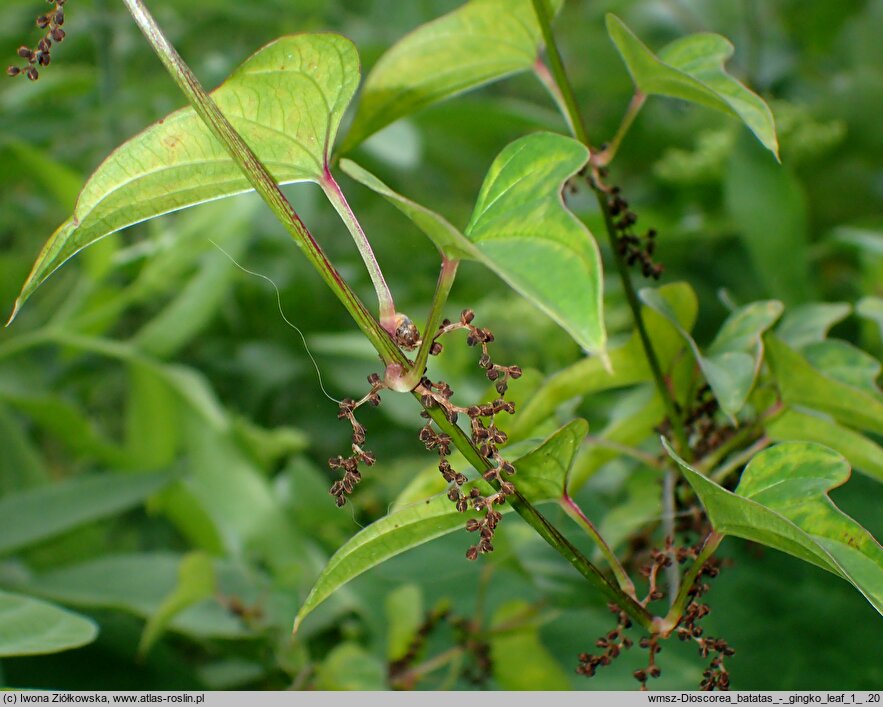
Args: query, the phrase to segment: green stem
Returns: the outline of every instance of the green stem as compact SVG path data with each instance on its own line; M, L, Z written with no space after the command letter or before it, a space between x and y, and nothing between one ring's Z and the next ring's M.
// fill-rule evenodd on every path
M598 567L587 558L520 493L516 490L514 498L508 499L513 508L535 531L608 599L616 604L634 620L649 631L653 629L653 616L631 596L617 585L611 582ZM450 436L455 445L464 455L468 463L481 473L491 468L491 463L487 458L483 457L460 427L449 422L443 411L438 408L429 408L428 413L441 430Z
M613 160L625 136L628 132L644 104L646 95L637 90L631 100L628 106L625 114L614 137L604 148L601 152L595 153L592 157L592 164L598 167L606 166Z
M310 261L341 301L388 366L397 366L404 375L410 374L410 363L383 327L375 320L333 267L263 164L226 119L169 42L141 0L122 0L162 62L201 118L224 146L254 187L302 248ZM650 630L654 619L646 609L613 584L520 494L516 493L512 506L538 533L585 577L638 622ZM459 427L450 423L440 409L434 408L427 411L439 427L450 435L455 445L476 469L487 470L491 466Z
M536 15L541 29L552 74L566 111L565 115L576 138L586 146L590 147L587 133L570 83L568 79L551 27L551 19L545 0L532 0L534 11Z
M616 231L605 193L595 181L591 179L591 186L596 195L611 245L612 256L616 263L617 269L659 394L662 399L675 436L679 454L689 461L690 451L682 420L676 409L673 397L667 386L656 354L646 329L637 296L626 264L618 249ZM572 125L574 136L591 150L586 131L574 97L573 91L563 66L551 28L549 15L544 0L531 0L545 41L553 78L563 99L568 121Z
M603 555L617 580L621 589L633 598L637 598L635 586L615 554L599 532L594 524L585 514L577 503L576 503L565 490L559 502L568 516L584 529Z
M408 382L413 382L411 388L415 387L425 373L428 357L437 331L441 322L444 308L454 281L459 263L458 259L449 259L442 255L441 268L430 310L423 332L422 339Z
M348 203L341 189L326 165L320 186L348 229L365 264L377 295L379 306L379 318L381 326L389 333L394 335L396 328L396 310L392 296L371 246L360 224Z
M378 351L385 362L406 365L407 360L388 333L374 318L337 272L263 164L225 117L163 33L142 0L123 0L136 23L173 79L185 95L196 112L213 134L222 144L258 193L289 232L308 259L345 307L359 327Z
M705 563L718 548L724 536L712 531L706 538L700 553L685 574L677 595L666 617L657 623L656 628L663 637L668 637L682 617L690 598L689 593Z
M663 478L662 501L663 510L662 519L662 524L664 536L674 542L675 538L675 519L676 513L675 490L677 479L677 472L671 469L666 471ZM673 556L672 561L665 569L667 587L670 598L670 606L674 604L675 596L680 590L680 567Z
M677 452L689 462L692 456L681 416L677 412L673 394L669 389L644 321L641 308L627 264L619 252L616 231L609 209L605 193L593 182L592 187L595 192L604 220L611 248L613 258L616 264L625 295L631 311L653 378L658 393L664 405L667 417L670 421L678 448Z

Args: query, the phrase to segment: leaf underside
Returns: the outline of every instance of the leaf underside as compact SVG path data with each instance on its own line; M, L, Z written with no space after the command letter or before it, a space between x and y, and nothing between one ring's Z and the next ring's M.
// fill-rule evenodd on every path
M382 128L403 117L434 103L513 74L530 69L536 61L541 40L541 32L530 0L472 0L451 12L419 27L393 45L379 60L367 76L354 120L340 151L345 153ZM556 14L564 0L551 0L551 11Z
M734 49L730 41L722 36L710 33L697 33L674 41L655 54L615 15L607 14L607 31L625 63L637 90L646 95L658 95L677 98L737 116L754 134L760 142L778 158L778 145L773 115L766 102L726 72L724 64L732 56Z
M37 287L57 268L79 251L102 238L128 226L193 205L250 191L250 183L219 142L190 107L169 115L119 147L94 172L79 195L73 215L59 227L44 246L18 298L10 321ZM335 34L301 34L280 38L254 53L212 95L215 102L280 184L320 180L342 116L359 82L359 57L352 42Z

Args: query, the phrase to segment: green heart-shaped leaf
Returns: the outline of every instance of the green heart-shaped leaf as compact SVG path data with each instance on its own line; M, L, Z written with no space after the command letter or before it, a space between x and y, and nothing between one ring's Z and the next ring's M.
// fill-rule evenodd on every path
M646 95L662 95L681 99L734 115L742 120L764 146L778 158L778 145L773 115L766 102L726 72L724 64L732 56L734 49L729 40L717 34L701 33L687 36L668 45L656 55L615 15L607 14L608 34L622 57L638 91Z
M362 573L407 550L462 528L468 518L477 516L476 512L459 513L444 493L397 510L373 523L355 535L333 555L317 580L299 611L295 621L296 631L304 618L339 588ZM531 452L515 460L517 473L512 479L519 491L533 503L560 498L564 489L565 476L588 429L585 420L575 420L559 430ZM512 509L507 503L501 507L504 513ZM475 482L485 487L484 481L480 481Z
M47 602L20 595L0 591L0 657L48 654L79 647L93 641L98 633L97 625L89 619Z
M709 347L707 355L703 354L690 334L679 324L676 316L656 289L646 288L640 291L639 295L643 302L670 321L689 345L697 362L720 404L722 410L732 418L743 406L752 388L761 364L763 355L762 335L781 315L784 309L782 303L774 300L755 302L740 308L725 321L715 339Z
M116 149L97 169L80 193L74 213L50 238L42 250L16 302L13 317L30 295L51 273L74 254L103 237L128 226L178 209L251 190L248 180L191 107L171 114ZM359 82L359 58L350 40L334 34L302 34L282 38L267 45L242 64L211 96L280 184L320 180L342 116Z
M845 483L850 473L849 465L843 457L833 450L813 443L797 442L780 444L756 455L745 469L735 493L729 492L693 469L675 454L663 439L669 454L682 468L687 479L704 504L713 527L719 533L730 534L770 546L826 569L852 583L879 612L883 615L883 549L870 533L836 506L827 495L828 491Z
M606 347L606 333L603 319L602 266L597 244L589 231L564 205L562 191L565 181L582 168L588 158L588 149L575 140L552 133L537 133L517 140L506 147L493 162L480 191L473 214L465 234L483 255L485 260L505 281L552 317L586 350L602 354Z
M541 32L530 0L472 0L454 11L419 27L391 47L380 59L367 76L355 118L342 146L343 153L350 150L372 134L398 119L436 102L532 67L536 61L541 40ZM558 12L564 0L550 0L551 12Z
M340 165L347 174L387 199L413 221L436 245L446 257L475 259L483 263L562 326L584 349L597 353L605 352L606 338L602 310L602 265L597 246L590 232L565 206L561 195L564 182L583 167L588 158L588 150L574 139L551 133L537 133L517 140L506 147L494 161L486 177L465 235L438 214L397 193L374 176L351 161L343 160Z

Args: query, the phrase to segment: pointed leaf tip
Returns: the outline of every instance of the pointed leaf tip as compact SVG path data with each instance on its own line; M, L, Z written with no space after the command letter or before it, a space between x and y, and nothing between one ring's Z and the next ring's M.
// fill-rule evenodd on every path
M778 142L773 114L763 99L726 72L725 63L733 55L733 45L726 37L711 33L699 33L686 36L674 41L656 53L646 46L630 28L614 14L608 12L606 19L608 35L622 58L637 90L645 94L676 98L734 115L740 119L766 148L780 161Z

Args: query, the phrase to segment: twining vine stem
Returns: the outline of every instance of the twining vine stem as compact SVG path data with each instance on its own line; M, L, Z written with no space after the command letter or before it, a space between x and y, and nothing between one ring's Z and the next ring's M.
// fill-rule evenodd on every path
M208 128L224 146L255 189L283 224L381 356L387 367L398 366L401 376L410 376L413 366L388 333L370 313L337 272L263 164L225 117L163 33L142 0L123 0L126 7L165 67ZM641 625L650 630L653 624L653 617L648 611L608 578L552 525L526 498L517 492L511 502L513 507L529 525L586 578ZM450 423L439 408L431 408L426 411L439 427L451 437L454 443L476 470L483 471L490 468L490 462L482 456L469 437L455 424ZM434 301L430 319L437 317L449 291L456 265L447 264L447 272L443 266L440 288ZM426 331L425 336L432 336L433 331Z
M310 261L381 355L385 361L403 363L407 361L387 331L378 323L335 269L263 164L221 112L164 34L142 0L123 0L126 7L163 64L202 120L226 149L255 189L286 228Z
M673 396L667 384L644 322L640 304L626 264L619 252L616 231L607 201L607 195L594 178L591 183L603 215L613 255L628 303L630 308L659 394L662 399L675 436L679 454L690 462L690 450L681 416L677 412ZM575 138L592 150L573 90L562 62L552 30L549 12L544 0L532 0L534 10L540 25L553 78L561 98L559 105L563 104L567 111L566 118L572 129Z

